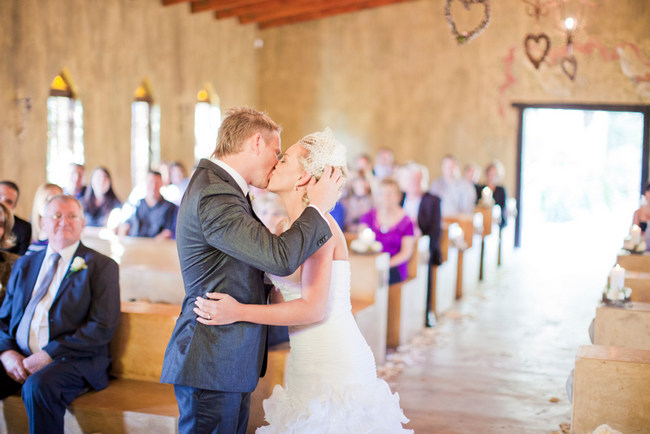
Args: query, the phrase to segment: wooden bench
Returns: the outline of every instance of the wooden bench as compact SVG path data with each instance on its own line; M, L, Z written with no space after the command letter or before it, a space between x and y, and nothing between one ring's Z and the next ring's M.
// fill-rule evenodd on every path
M512 256L514 251L516 218L517 212L517 202L515 198L508 198L506 202L506 210L504 214L502 211L502 218L506 219L508 225L499 228L499 253L498 264L501 265L508 262Z
M176 433L179 414L172 384L159 384L164 353L180 310L179 306L159 304L122 302L122 319L111 344L113 362L111 374L118 378L110 381L109 386L101 391L91 391L77 398L70 406L65 416L65 433L87 433L92 432L115 433L140 433L145 432ZM261 379L251 398L251 413L248 430L252 432L263 423L262 401L268 397L275 385L284 383L284 371L289 350L287 345L274 347L269 353L269 361L265 377ZM23 403L19 396L11 396L0 402L3 418L0 422L0 433L27 432L28 422Z
M372 351L378 366L385 363L387 326L388 296L389 253L360 254L350 251L351 281L351 298L353 310L353 314L361 332Z
M464 237L465 247L458 252L458 260L456 286L456 299L460 299L464 293L471 293L475 291L478 285L480 268L481 252L481 233L483 225L481 212L473 214L461 214L444 217L443 221L448 224L453 223L457 223L463 231Z
M638 254L622 253L617 256L617 263L628 271L635 271L639 272L650 273L650 254Z
M633 302L637 302L650 303L650 272L630 271L626 269L625 276L625 286L629 287L632 291L630 297Z
M590 433L602 424L607 424L614 429L626 434L635 433L646 433L650 424L650 395L647 388L650 383L650 351L620 347L592 345L580 347L576 357L573 392L572 433L579 434Z
M406 281L395 284L389 286L386 346L395 347L406 343L420 331L424 328L427 290L429 267L429 236L421 236L417 241L416 249L408 264L409 276Z
M481 213L483 222L481 237L481 256L479 270L479 280L488 280L493 279L497 271L499 256L499 227L498 223L501 217L500 207L496 205L491 207L486 207L476 206L475 211Z
M162 240L158 241L150 238L124 236L120 237L110 234L102 237L86 235L81 239L84 244L114 259L120 266L120 293L122 301L144 300L154 303L165 303L177 305L181 305L185 294L176 244L175 240Z
M594 326L594 344L604 346L614 346L639 349L650 350L650 303L645 303L631 302L624 308L602 305L597 308Z
M440 247L443 262L439 265L432 268L432 281L431 296L429 310L433 312L438 316L442 315L451 308L456 298L456 284L459 255L458 242L463 236L462 228L456 223L443 223L441 228Z

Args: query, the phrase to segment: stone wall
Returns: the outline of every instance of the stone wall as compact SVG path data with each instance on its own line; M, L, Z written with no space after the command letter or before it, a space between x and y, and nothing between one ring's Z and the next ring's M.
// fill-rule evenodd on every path
M351 157L360 152L372 152L383 145L394 148L400 161L417 160L429 166L433 176L439 176L440 159L447 153L455 154L462 163L475 162L483 167L494 158L501 160L507 169L506 186L512 190L515 184L517 112L510 104L518 102L650 104L650 2L633 0L574 1L567 5L567 13L575 14L578 24L574 37L574 52L578 63L576 81L571 81L562 71L559 58L566 55L566 35L560 26L562 19L554 9L542 18L538 28L521 0L492 0L491 23L484 32L468 43L457 45L444 16L444 0L420 0L259 32L264 44L259 65L260 102L285 128L284 143L294 142L303 135L328 125L350 146ZM551 40L550 62L535 69L525 54L523 43L527 33L547 32ZM467 25L480 22L480 6L473 6L479 13L464 12L460 7L452 8L452 15ZM636 75L646 81L631 79Z
M3 119L0 123L0 178L15 179L24 192L18 210L19 216L28 217L34 192L45 179L47 136L47 115L46 102L52 80L64 67L68 70L83 104L86 166L90 169L104 164L112 173L118 197L125 200L131 188L130 174L131 106L135 90L145 77L151 85L155 101L161 108L161 155L163 159L181 160L190 168L194 161L194 106L198 92L207 82L211 84L221 100L222 107L245 104L257 106L257 82L256 52L253 46L256 30L254 26L241 26L234 20L218 21L209 13L191 15L187 4L163 7L160 0L2 0L0 4L0 110Z

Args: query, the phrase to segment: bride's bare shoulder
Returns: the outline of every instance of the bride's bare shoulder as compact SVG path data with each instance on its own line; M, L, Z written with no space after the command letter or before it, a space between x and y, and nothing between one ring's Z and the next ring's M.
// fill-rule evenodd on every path
M334 248L333 255L333 260L348 260L348 252L346 240L343 232L338 224L330 214L327 214L327 219L330 225L330 228L332 232L332 237L327 243L333 243Z

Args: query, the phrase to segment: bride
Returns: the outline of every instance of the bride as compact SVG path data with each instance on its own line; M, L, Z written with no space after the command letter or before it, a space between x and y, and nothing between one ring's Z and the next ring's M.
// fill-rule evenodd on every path
M385 381L377 378L374 359L371 351L360 332L352 315L350 301L350 267L345 237L334 219L326 214L333 236L290 277L269 276L276 288L271 295L272 305L241 304L228 294L210 293L207 297L220 302L214 304L201 297L197 298L195 311L199 322L209 325L222 325L240 321L273 325L289 325L291 355L286 380L286 388L277 385L272 394L263 404L266 420L269 424L258 429L257 433L383 433L412 432L401 427L408 421L401 410L397 393L393 394ZM330 129L304 137L288 149L272 173L267 189L279 195L285 205L289 220L293 222L308 204L306 190L311 177L320 178L326 165L344 169L346 164L345 148L335 138Z

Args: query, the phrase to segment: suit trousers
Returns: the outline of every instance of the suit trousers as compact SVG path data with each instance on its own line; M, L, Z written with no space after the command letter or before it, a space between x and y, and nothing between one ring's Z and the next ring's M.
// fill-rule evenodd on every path
M175 393L180 413L179 424L179 433L184 434L245 434L247 430L251 393L231 392L224 392L174 385Z
M73 363L63 362L53 362L28 377L21 389L21 385L11 379L0 364L0 389L2 393L1 397L4 398L15 393L20 389L28 417L30 433L64 433L64 417L67 406L78 396L86 390L88 386L82 377L81 373L74 367Z

